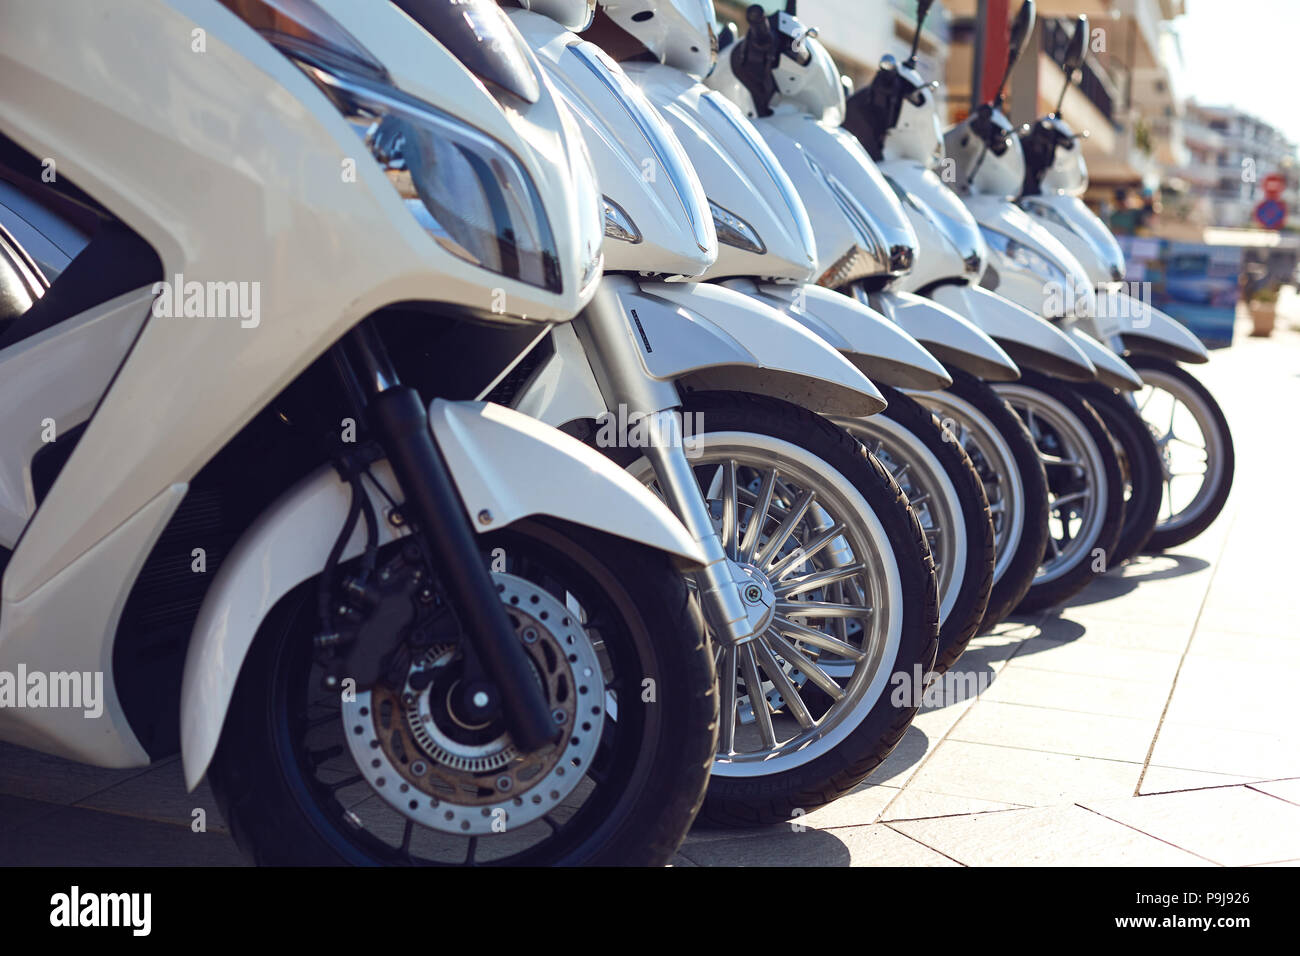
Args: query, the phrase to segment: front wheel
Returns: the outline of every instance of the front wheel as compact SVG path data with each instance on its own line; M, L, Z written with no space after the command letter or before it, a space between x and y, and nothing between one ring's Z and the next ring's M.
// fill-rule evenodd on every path
M671 858L701 805L715 743L717 706L713 662L696 604L668 557L637 544L560 522L532 520L480 538L483 560L490 565L501 597L564 733L556 743L531 754L518 753L499 717L472 719L462 709L457 688L465 666L460 630L431 585L421 548L409 537L381 549L375 574L384 594L356 640L371 642L365 655L379 662L376 679L358 687L327 690L312 639L319 627L313 580L287 595L266 619L242 668L209 779L238 846L256 863L276 865L392 864L661 865Z
M953 433L944 430L936 416L918 401L887 386L879 386L889 405L881 414L859 419L837 418L833 420L860 441L877 458L906 493L909 504L922 524L935 566L940 602L939 646L934 671L937 676L947 671L959 658L983 621L993 584L995 565L995 530L981 476Z
M1123 528L1110 564L1116 566L1137 555L1147 544L1155 528L1160 509L1164 475L1162 460L1150 429L1138 414L1130 396L1100 383L1090 383L1079 390L1099 416L1116 442L1125 474L1125 503Z
M1235 449L1229 426L1219 404L1201 382L1174 362L1155 357L1138 355L1127 359L1142 377L1146 387L1136 395L1139 412L1153 432L1161 456L1163 484L1158 522L1146 545L1147 550L1157 552L1181 545L1200 534L1218 517L1226 503L1232 485L1235 468Z
M1086 586L1093 578L1109 569L1124 522L1124 481L1114 441L1099 416L1071 385L1037 373L1024 372L1020 381L993 386L1022 419L1031 434L1048 477L1050 522L1047 550L1030 589L1018 609L1030 612L1059 604Z
M834 800L860 783L898 744L920 704L936 653L938 598L933 568L923 532L897 482L852 436L804 408L775 399L729 392L688 394L682 408L697 424L688 456L736 579L748 582L741 595L751 612L753 638L717 648L720 707L719 744L702 818L721 825L743 826L777 822ZM633 474L654 489L658 482L647 458L639 457L628 466Z
M1047 477L1031 435L1009 404L987 383L955 367L949 370L954 384L941 391L910 393L936 414L946 435L966 451L982 481L994 524L995 541L993 586L979 630L988 630L1009 615L1029 592L1046 549L1049 519Z

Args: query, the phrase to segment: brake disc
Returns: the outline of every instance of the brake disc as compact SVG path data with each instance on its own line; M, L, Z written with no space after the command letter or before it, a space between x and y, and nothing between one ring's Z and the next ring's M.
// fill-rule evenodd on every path
M359 771L375 792L402 815L430 829L472 836L519 828L548 814L574 790L594 757L605 720L605 685L598 656L576 613L539 586L511 574L494 573L499 594L548 701L552 717L563 733L556 743L526 756L519 754L499 717L478 724L459 715L455 706L463 662L456 644L438 644L412 659L402 686L381 682L341 705L347 743Z

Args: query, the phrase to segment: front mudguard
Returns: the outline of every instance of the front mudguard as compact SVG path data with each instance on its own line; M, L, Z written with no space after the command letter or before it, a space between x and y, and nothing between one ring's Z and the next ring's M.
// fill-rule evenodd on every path
M936 287L930 292L933 299L969 319L999 344L1019 366L1069 381L1092 381L1096 379L1096 368L1078 345L1059 329L1045 319L997 294L976 286L951 284Z
M677 382L687 389L726 389L767 395L797 404L821 414L860 417L881 412L887 403L869 379L820 337L771 306L740 292L713 284L682 282L632 282L624 277L608 277L603 281L615 283L618 302L636 335L643 365L651 378L663 382Z
M1209 352L1198 338L1178 321L1145 302L1122 293L1115 293L1117 305L1113 311L1125 349L1135 354L1151 355L1179 362L1202 364L1209 361Z
M778 309L828 342L873 381L900 388L931 390L946 388L952 381L942 364L916 339L867 304L847 295L820 286L762 283L747 279L735 279L723 283L728 287L752 296Z
M1106 386L1124 391L1135 391L1143 387L1142 379L1138 373L1113 351L1085 332L1075 327L1069 327L1066 332L1087 356L1097 370L1097 380Z
M668 553L685 569L703 564L704 554L682 525L651 492L599 452L516 411L485 403L435 401L429 410L430 425L476 532L494 531L530 515L548 515L630 539ZM186 784L192 790L204 775L217 747L225 717L243 662L263 620L283 595L321 571L348 512L352 491L331 467L322 467L307 476L266 509L240 538L220 568L200 607L186 658L181 691L181 741ZM360 522L339 557L343 562L364 552L366 536L365 522ZM386 461L371 467L376 480L398 501L402 497ZM404 527L380 518L378 532L381 547L406 533ZM390 510L388 499L368 482L362 482L378 516Z
M987 381L1014 381L1020 377L1020 370L1009 354L974 323L958 312L938 302L907 292L875 292L868 295L859 287L857 295L868 298L870 305L920 342L943 363L958 368Z

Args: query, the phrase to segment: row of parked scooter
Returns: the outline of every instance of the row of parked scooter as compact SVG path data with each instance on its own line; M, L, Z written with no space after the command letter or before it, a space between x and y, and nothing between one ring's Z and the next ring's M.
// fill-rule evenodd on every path
M1012 614L1059 605L1108 568L1195 537L1222 509L1234 472L1231 436L1214 398L1178 364L1208 360L1199 341L1127 283L1120 246L1086 205L1081 137L1055 112L1018 130L1005 118L1002 91L944 132L939 88L916 65L929 0L921 0L909 59L884 58L869 85L853 92L794 1L749 6L744 25L720 28L710 0L118 0L110 10L88 1L9 8L1 34L0 233L0 387L7 413L0 501L0 671L104 673L103 714L56 706L0 708L0 738L99 766L139 766L180 750L188 787L207 777L240 848L259 863L664 864L696 818L731 827L786 821L856 788L901 740L931 682L956 664L971 638ZM1027 0L1011 24L1008 75L1035 23ZM1066 92L1087 51L1083 17L1062 60Z

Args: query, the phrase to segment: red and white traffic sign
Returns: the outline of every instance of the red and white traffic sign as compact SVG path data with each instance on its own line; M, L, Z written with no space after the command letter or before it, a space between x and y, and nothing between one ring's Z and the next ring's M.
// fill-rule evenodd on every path
M1287 183L1286 177L1280 173L1274 173L1269 174L1262 179L1261 185L1266 198L1271 199L1280 199L1286 187Z

